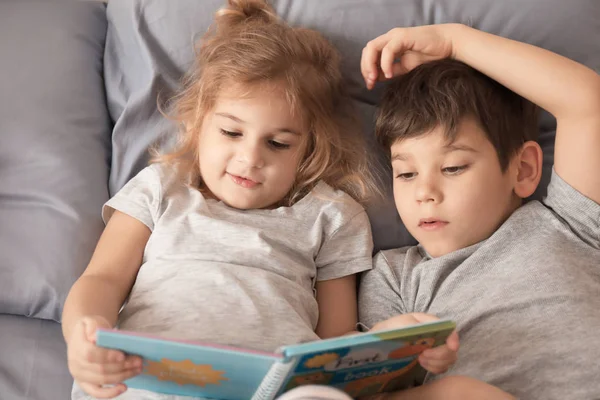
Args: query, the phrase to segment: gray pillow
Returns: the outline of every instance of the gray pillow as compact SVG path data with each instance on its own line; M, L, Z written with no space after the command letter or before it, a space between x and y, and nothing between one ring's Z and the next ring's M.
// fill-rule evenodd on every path
M103 4L94 2L7 0L0 2L0 307L0 313L16 314L59 321L63 303L70 287L87 265L103 226L100 215L101 206L108 198L107 188L111 125L106 107L102 71L102 63L107 21Z
M344 57L344 69L353 95L362 106L360 111L365 123L367 134L371 135L374 107L381 93L381 85L372 92L366 91L360 77L359 62L362 49L368 41L396 26L409 26L447 22L461 22L489 32L531 43L565 55L596 69L600 69L600 8L597 0L506 0L502 1L492 0L373 0L365 1L329 0L272 1L280 15L293 24L308 26L321 31L337 45ZM111 114L116 124L113 134L113 160L109 188L113 194L147 163L146 147L157 142L168 142L176 130L156 112L156 96L160 92L167 96L176 88L181 74L190 64L193 54L192 48L194 39L206 30L215 10L226 2L219 0L179 0L175 2L164 0L118 0L108 4L109 27L105 60L108 98ZM368 207L377 249L395 247L415 243L401 224L389 194L386 202ZM543 183L534 198L539 198L544 194L552 162L555 121L547 114L542 120L540 141L545 152Z

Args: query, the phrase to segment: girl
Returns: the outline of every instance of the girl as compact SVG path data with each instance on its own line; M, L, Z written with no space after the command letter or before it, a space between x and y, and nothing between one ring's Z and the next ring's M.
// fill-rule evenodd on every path
M230 0L228 7L217 12L215 23L201 42L197 60L175 102L173 115L181 127L181 141L176 149L142 171L105 205L102 218L108 223L88 267L70 291L63 312L63 332L68 348L69 368L76 381L72 398L85 398L83 391L97 398L111 398L126 391L123 381L141 372L141 359L94 346L95 328L118 328L186 340L196 340L270 351L284 345L340 335L353 330L357 321L355 274L371 268L372 243L368 218L360 203L375 189L360 132L356 128L339 70L339 57L333 47L315 31L290 27L279 21L271 8L261 1ZM166 398L132 389L120 398Z

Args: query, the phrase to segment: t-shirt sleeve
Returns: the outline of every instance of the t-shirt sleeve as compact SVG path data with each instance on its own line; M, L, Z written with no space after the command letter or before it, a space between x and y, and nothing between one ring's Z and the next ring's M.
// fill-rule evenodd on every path
M382 252L379 252L373 259L373 269L363 274L361 280L359 291L359 322L370 329L377 323L397 315L406 313L406 311L401 299L399 284L393 270Z
M161 199L161 188L160 179L155 166L149 166L142 170L108 201L104 204L102 212L102 217L105 223L111 218L115 210L117 210L138 220L147 226L152 231L156 222L159 206Z
M365 211L361 210L334 232L325 239L320 249L316 258L317 274L317 280L321 281L334 279L358 273L372 268L372 258L373 244L370 223Z
M544 204L551 209L568 224L570 228L581 240L595 248L600 250L600 204L583 195L561 178L553 169L550 183L548 187L547 196L544 200Z

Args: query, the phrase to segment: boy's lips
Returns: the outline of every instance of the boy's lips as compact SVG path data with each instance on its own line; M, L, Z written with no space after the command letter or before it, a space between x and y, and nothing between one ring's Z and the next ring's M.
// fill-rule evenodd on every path
M442 219L432 218L427 218L419 220L418 226L423 229L426 230L431 231L435 230L440 229L446 226L449 222L441 220Z
M260 182L258 182L247 177L240 176L229 173L226 174L231 178L234 183L245 188L251 189L252 188L260 184Z

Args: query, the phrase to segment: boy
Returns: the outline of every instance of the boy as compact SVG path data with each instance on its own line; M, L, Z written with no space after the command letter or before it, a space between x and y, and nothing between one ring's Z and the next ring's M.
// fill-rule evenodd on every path
M377 139L390 150L395 201L400 217L420 245L380 252L374 259L374 269L363 276L360 293L360 320L368 327L398 314L426 313L458 321L461 344L458 360L449 374L477 378L523 399L596 398L600 392L600 202L600 77L593 70L548 51L455 24L394 29L370 42L363 52L361 69L369 89L376 81L403 75L389 86L382 102L376 128ZM522 202L534 192L541 178L542 152L535 140L535 111L525 98L555 115L557 122L554 169L545 201ZM382 324L395 324L394 318Z

